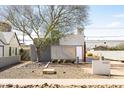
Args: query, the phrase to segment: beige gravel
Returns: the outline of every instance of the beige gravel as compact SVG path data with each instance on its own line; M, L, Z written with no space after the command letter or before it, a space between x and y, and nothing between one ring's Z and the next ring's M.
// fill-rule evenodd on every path
M57 74L50 75L46 75L42 73L43 68L44 70L44 65L40 63L36 63L28 62L29 63L25 63L17 65L14 66L5 70L0 70L0 79L111 79L109 78L114 79L124 79L124 67L122 66L117 66L115 65L111 67L111 75L112 73L111 77L109 76L96 75L92 75L91 64L82 64L78 65L74 64L50 64L48 68L54 68L57 72ZM24 64L26 65L23 65Z

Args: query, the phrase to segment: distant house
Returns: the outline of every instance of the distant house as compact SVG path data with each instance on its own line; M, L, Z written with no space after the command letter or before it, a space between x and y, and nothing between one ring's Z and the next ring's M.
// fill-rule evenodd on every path
M47 62L54 59L67 59L65 60L76 59L78 57L80 61L83 61L84 55L84 35L83 30L78 28L77 30L77 34L73 34L65 36L66 37L61 38L57 44L49 46L43 50L40 56L40 61L43 62ZM36 59L35 55L37 54L33 52L35 51L32 51L31 56L31 57L35 57L35 60ZM31 49L35 50L34 48ZM32 58L33 59L34 61L34 58Z
M99 46L103 46L114 47L120 44L124 44L124 40L87 40L86 43L87 50L88 48L89 50Z
M19 43L16 33L12 32L0 32L0 67L7 66L7 65L15 63L19 61L20 60L19 53Z
M19 43L18 39L16 35L16 33L12 32L0 32L0 57L6 57L19 55Z

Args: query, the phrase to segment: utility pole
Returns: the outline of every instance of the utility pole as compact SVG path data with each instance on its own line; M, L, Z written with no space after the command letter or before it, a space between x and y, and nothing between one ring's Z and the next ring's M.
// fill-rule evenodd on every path
M25 37L24 39L25 33L23 31L23 45L25 42Z
M84 38L84 62L86 62L86 46L85 35Z

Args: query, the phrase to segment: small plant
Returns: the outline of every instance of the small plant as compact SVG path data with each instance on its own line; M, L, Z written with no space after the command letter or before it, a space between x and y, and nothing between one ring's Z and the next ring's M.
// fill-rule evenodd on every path
M53 59L52 62L53 63L57 63L59 61L57 59Z
M99 58L99 56L93 55L93 59L96 60L100 59Z
M74 64L75 62L75 60L70 61Z
M91 53L87 53L87 56L92 57L94 55Z
M21 48L20 51L20 53L24 52L24 49Z

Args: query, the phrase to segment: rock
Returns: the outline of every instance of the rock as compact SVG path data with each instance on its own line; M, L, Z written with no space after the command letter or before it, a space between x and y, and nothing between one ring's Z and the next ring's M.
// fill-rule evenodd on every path
M82 85L81 88L87 88L87 86L86 85Z
M31 85L28 85L25 87L29 88L33 88L35 86Z
M64 75L66 72L63 72Z
M16 88L20 88L19 87L18 83L17 85L15 85Z
M31 72L34 73L34 70Z
M6 87L9 88L13 87L13 85L11 84L7 84Z
M56 87L54 88L59 88L61 86L57 84L53 85Z
M38 88L39 86L40 85L35 85L35 88Z
M41 88L45 88L49 85L46 83L45 82L42 86L41 84Z
M54 70L56 69L50 69L46 68L48 69L43 69L43 74L55 74L58 73Z
M0 85L1 88L124 88L124 85L70 85L64 86L66 85L52 84L45 83L41 85L17 85L19 84L15 85L10 84L4 85Z

